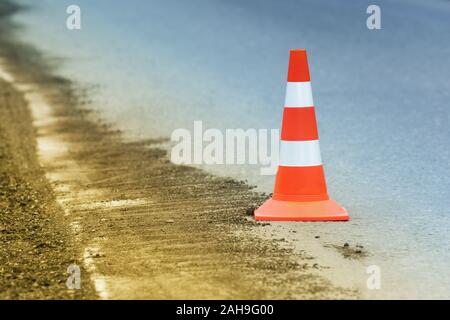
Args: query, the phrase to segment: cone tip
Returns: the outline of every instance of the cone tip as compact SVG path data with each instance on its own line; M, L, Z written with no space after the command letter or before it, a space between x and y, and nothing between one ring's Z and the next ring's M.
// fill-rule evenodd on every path
M290 54L288 74L288 82L306 82L310 81L310 77L308 63L307 54L306 49L301 48L299 49L291 49Z
M292 52L290 53L295 52L305 52L306 54L306 49L304 48L295 48L297 49L293 49L289 50Z

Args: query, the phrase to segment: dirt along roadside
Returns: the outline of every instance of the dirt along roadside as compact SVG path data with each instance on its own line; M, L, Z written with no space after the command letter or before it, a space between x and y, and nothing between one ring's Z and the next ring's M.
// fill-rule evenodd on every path
M0 79L0 299L52 299L95 298L96 294L90 281L82 281L82 290L67 290L66 281L69 276L66 269L73 263L82 265L79 253L71 239L67 222L63 218L62 209L56 202L54 194L36 157L36 139L30 112L22 94L13 89L11 85Z
M244 183L230 179L216 177L194 168L174 165L169 162L164 151L158 147L160 140L125 142L120 133L88 120L85 112L73 108L66 90L47 90L45 98L36 87L28 87L24 94L31 108L37 133L37 151L42 168L56 195L60 210L50 221L61 226L69 225L70 235L77 247L79 255L75 260L89 272L82 275L91 279L100 298L106 299L153 298L171 299L188 298L242 298L261 299L349 297L355 293L335 287L311 269L315 260L307 254L297 254L286 248L282 248L272 241L259 238L253 233L253 228L264 228L265 224L256 223L247 216L248 207L260 203L264 198ZM27 252L30 258L34 256L34 252ZM60 260L65 267L68 260Z
M34 297L89 298L95 296L93 291L102 299L284 299L357 298L357 291L337 287L321 275L314 257L258 236L258 231L269 226L252 221L250 208L262 202L266 197L254 191L246 183L227 178L217 177L195 168L172 165L163 147L165 139L127 142L122 133L95 119L89 110L83 109L83 96L70 81L56 77L39 52L3 33L0 39L1 73L10 83L1 82L1 133L13 142L0 143L2 184L1 221L2 249L8 254L1 257L2 276L0 282L2 288L11 288L7 297ZM67 264L76 262L82 269L82 290L67 291L65 285ZM39 280L34 293L26 294L35 286L28 266L37 263L40 259L49 263L41 263L33 277ZM40 282L50 271L55 271L43 285L50 289L41 290ZM13 279L5 274L23 274L26 281ZM22 242L31 234L37 239L30 244ZM37 219L32 209L37 204L39 208ZM4 20L0 29L11 30L11 25L6 29ZM19 191L10 188L12 180ZM31 249L42 242L48 244ZM21 191L26 193L24 202Z

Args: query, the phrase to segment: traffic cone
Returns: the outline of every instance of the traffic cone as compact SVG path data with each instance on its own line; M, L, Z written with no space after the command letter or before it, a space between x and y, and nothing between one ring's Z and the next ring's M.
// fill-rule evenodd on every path
M325 221L348 220L349 216L346 210L328 196L323 166L320 152L315 112L313 101L306 50L302 49L291 50L288 72L288 78L280 144L280 159L273 196L254 212L256 220L312 221Z

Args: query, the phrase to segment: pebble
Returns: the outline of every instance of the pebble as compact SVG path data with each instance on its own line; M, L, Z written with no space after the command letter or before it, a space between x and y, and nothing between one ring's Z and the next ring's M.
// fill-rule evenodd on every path
M176 222L172 219L168 219L167 221L166 219L166 223L172 223Z
M251 207L246 210L246 215L251 216L253 216L255 209L255 207Z

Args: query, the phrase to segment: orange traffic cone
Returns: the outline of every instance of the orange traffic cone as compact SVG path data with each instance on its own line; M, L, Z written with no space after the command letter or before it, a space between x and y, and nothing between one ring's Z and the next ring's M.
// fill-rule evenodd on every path
M328 196L324 172L320 152L315 112L312 95L306 49L291 50L288 73L288 79L280 145L280 162L277 174L273 196L254 212L255 220L329 221L344 220L349 220L348 212Z

